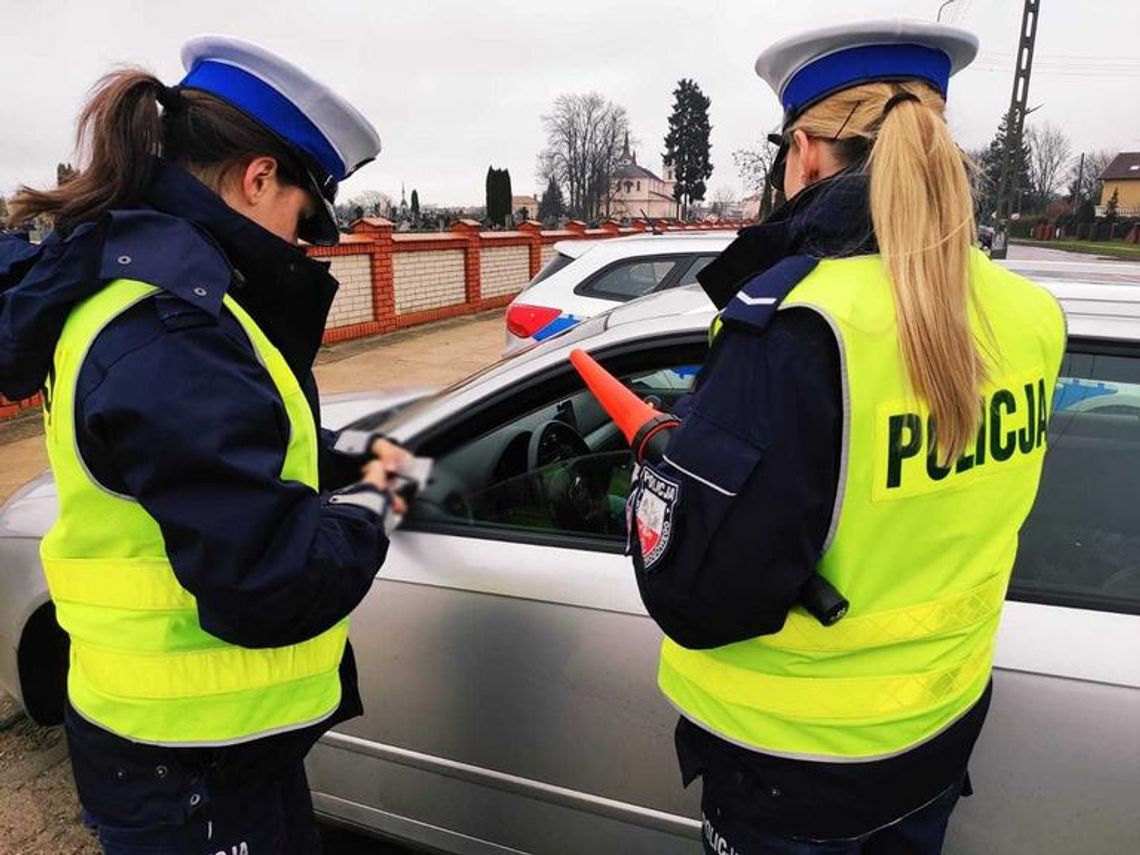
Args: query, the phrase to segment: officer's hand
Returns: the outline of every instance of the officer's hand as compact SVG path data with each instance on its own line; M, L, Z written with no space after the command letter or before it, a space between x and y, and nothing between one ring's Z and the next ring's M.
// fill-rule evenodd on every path
M388 495L392 504L392 511L398 515L403 515L407 509L407 505L404 499L390 490L389 469L382 460L378 459L369 462L362 468L362 480L370 483Z
M374 458L383 464L386 471L390 474L394 473L399 463L411 457L407 450L384 438L378 438L371 444L370 451Z

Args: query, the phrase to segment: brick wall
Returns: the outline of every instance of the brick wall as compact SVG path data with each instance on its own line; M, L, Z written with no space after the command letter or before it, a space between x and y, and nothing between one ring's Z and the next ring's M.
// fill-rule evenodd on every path
M481 254L481 292L484 297L493 297L518 293L527 283L531 277L529 269L530 259L530 249L528 245L494 246L484 249Z
M420 252L396 253L393 260L395 291L395 307L397 315L403 315L464 304L466 297L465 256L464 250L432 250Z
M325 333L326 343L379 334L410 326L505 306L555 254L554 243L564 240L595 240L647 232L649 224L638 222L626 227L611 221L596 229L588 229L584 223L572 221L559 230L543 230L540 224L528 221L512 232L482 232L477 221L460 220L449 233L394 233L393 225L384 219L368 218L354 223L350 234L344 235L335 247L308 247L309 255L331 261L331 271L341 285L331 309ZM41 406L38 396L15 403L0 396L0 421ZM736 230L742 223L667 225L656 224L666 231Z
M369 255L357 255L334 257L331 262L330 272L338 280L340 287L334 299L329 315L327 326L332 328L371 321L374 316L371 268Z

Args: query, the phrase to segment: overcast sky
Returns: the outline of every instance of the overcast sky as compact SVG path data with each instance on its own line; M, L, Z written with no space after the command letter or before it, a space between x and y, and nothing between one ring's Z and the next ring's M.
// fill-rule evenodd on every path
M540 119L558 94L597 91L628 109L639 162L658 172L674 87L680 77L692 77L711 98L713 175L708 188L742 188L730 152L757 143L779 120L778 100L751 69L758 51L773 41L805 29L863 18L905 15L934 20L938 0L653 0L541 2L534 0L277 0L197 0L193 3L128 0L0 0L0 192L11 194L20 182L43 185L54 182L55 163L71 158L74 119L92 82L116 64L139 64L173 85L182 77L178 48L187 37L206 32L227 33L259 42L303 66L351 100L378 127L385 147L381 157L344 184L342 199L373 188L398 198L402 181L427 204L482 204L487 165L510 169L515 194L536 191L536 157L545 142ZM1043 0L1029 104L1042 106L1029 120L1062 126L1077 152L1084 149L1140 150L1140 57L1136 52L1140 7L1134 0ZM980 60L951 80L949 117L958 142L969 148L988 143L1009 101L1022 0L958 0L943 13L943 20L974 31L981 40Z

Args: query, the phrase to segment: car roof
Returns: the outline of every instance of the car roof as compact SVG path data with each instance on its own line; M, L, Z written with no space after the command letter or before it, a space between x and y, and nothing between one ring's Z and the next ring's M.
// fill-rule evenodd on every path
M644 234L601 240L563 240L554 244L555 252L576 260L589 251L604 253L615 258L663 253L706 252L719 252L735 238L735 232L726 230L715 232L675 232L660 234Z

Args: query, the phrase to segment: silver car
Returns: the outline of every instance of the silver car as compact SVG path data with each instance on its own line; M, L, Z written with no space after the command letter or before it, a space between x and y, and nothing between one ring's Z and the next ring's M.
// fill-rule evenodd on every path
M682 790L671 743L676 716L654 686L660 633L642 608L625 548L624 499L630 483L630 456L621 437L578 380L566 360L571 347L585 347L641 394L667 409L688 389L705 353L711 309L698 290L684 287L624 305L408 406L387 398L340 403L328 419L362 429L378 428L437 462L431 481L398 530L376 584L354 616L352 632L367 714L327 733L307 761L317 811L334 822L434 850L473 855L532 853L693 853L699 849L698 788ZM1052 284L1068 312L1070 341L1056 400L1040 497L1025 530L999 638L993 707L970 769L978 794L960 805L951 822L949 853L1119 853L1136 851L1140 835L1140 347L1140 290L1123 285ZM45 477L12 498L0 514L0 681L39 720L50 721L61 707L65 647L43 584L36 546L55 515L54 489Z

